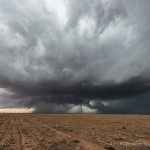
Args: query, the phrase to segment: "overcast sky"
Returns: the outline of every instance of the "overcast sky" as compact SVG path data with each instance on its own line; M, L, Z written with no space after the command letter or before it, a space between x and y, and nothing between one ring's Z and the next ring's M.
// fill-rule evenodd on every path
M150 114L150 17L149 13L150 5L150 0L58 0L0 0L0 108L9 110L22 109L40 113L131 113Z

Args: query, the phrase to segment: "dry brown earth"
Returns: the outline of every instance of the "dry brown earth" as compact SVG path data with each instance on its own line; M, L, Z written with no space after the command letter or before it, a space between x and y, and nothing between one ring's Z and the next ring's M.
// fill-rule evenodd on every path
M71 114L65 115L61 114L57 115L39 114L0 114L0 150L104 150L102 149L111 150L150 150L150 115L101 115L87 114L83 115L77 114Z

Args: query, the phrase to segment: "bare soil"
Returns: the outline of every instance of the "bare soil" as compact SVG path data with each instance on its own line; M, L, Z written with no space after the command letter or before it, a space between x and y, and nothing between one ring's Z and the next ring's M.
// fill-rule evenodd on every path
M150 115L106 115L84 114L86 115L78 114L66 114L68 115L60 114L55 115L41 114L0 114L0 150L150 150Z

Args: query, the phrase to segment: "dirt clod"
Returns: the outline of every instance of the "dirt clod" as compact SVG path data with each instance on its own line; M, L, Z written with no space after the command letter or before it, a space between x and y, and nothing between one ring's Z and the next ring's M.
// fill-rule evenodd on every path
M107 150L114 150L116 149L112 146L110 145L106 145L103 147Z

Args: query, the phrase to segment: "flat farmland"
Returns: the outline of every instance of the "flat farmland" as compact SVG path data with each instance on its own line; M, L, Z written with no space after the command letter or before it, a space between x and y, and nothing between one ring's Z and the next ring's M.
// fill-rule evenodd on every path
M83 114L59 114L55 115L43 114L0 114L0 150L105 150L103 149L110 150L150 150L150 115L119 115Z

